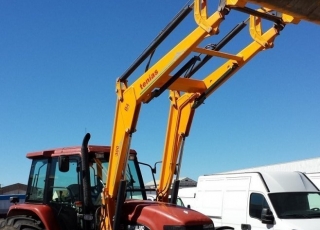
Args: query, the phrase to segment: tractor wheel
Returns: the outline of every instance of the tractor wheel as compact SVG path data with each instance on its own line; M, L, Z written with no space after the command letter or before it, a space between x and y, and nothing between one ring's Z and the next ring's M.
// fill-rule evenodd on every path
M44 230L44 226L42 225L41 221L33 219L32 217L22 216L11 216L13 217L9 217L4 220L0 220L0 229L3 230Z

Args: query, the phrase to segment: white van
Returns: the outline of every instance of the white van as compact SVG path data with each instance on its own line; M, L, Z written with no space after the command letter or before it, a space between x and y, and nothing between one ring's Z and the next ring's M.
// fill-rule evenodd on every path
M195 206L195 200L197 187L187 187L185 188L179 188L178 195L184 203L185 207L192 208Z
M314 173L305 173L308 178L315 184L315 187L316 185L319 190L320 188L320 172L316 172Z
M198 180L195 206L192 208L209 216L214 222L216 226L229 226L240 230L267 229L280 230L278 229L316 230L320 230L320 192L303 173L297 172L252 172L248 173L220 174L204 176L200 176Z

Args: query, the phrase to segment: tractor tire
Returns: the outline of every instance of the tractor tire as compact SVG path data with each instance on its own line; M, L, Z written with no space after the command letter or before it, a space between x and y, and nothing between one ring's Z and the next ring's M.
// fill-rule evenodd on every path
M32 217L29 217L21 215L22 216L15 216L9 217L3 220L0 220L0 229L3 230L43 230L45 229L41 221L33 219Z

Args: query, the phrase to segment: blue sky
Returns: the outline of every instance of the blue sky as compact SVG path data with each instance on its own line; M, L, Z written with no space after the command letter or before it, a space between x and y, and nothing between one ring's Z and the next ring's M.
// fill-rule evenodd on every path
M81 1L25 1L7 0L0 2L0 85L1 89L0 138L0 185L5 186L14 183L27 183L30 161L24 157L29 152L57 147L80 145L85 132L90 132L92 136L90 144L109 145L111 140L115 103L115 81L131 64L183 6L186 1ZM196 179L200 175L283 162L319 157L320 151L320 88L319 59L320 45L319 40L320 26L307 22L302 22L297 25L288 25L276 39L274 48L261 53L220 88L197 109L189 137L186 142L181 175ZM152 164L161 159L169 105L168 94L164 92L162 96L143 106L131 147L138 151L140 161ZM196 27L191 17L156 52L159 57L191 29ZM226 34L232 26L244 19L244 15L231 12L220 26L221 35ZM244 33L226 48L233 51L246 42L248 30L246 28ZM133 83L139 72L128 81ZM218 2L212 1L211 5L214 9ZM144 180L148 181L151 177L147 175Z

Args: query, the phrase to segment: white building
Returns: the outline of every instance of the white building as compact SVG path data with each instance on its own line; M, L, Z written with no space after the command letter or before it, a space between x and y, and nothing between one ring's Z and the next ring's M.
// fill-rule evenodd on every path
M312 158L298 161L294 161L285 163L282 163L270 165L261 166L250 168L238 170L230 171L228 173L246 172L261 171L299 171L305 173L313 173L320 172L320 157L318 158Z

